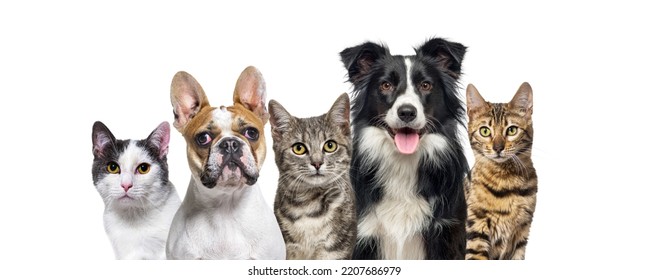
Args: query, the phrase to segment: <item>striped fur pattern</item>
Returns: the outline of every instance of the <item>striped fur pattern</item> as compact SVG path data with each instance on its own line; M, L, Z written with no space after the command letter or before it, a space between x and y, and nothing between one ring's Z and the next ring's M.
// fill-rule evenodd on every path
M286 259L351 259L357 231L355 200L349 177L349 165L351 158L351 134L349 120L349 97L344 93L336 101L328 113L321 116L308 118L297 118L290 115L278 102L271 100L269 106L272 128L273 146L277 166L280 172L279 182L275 199L274 210L286 244Z
M509 103L487 103L472 84L467 87L467 100L469 120L468 126L469 138L475 157L475 163L465 184L466 197L468 206L466 259L484 260L488 259L511 260L521 260L525 258L525 251L536 203L537 177L531 158L531 151L533 139L532 114L532 89L528 83L523 83L514 97Z

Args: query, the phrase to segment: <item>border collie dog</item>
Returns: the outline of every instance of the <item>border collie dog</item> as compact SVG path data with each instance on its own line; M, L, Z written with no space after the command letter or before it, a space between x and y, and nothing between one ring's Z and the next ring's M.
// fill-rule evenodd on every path
M387 47L370 42L343 50L340 54L348 74L349 81L354 85L352 106L353 148L351 167L351 179L357 198L358 238L353 255L353 259L464 259L466 242L465 224L467 211L462 182L469 168L458 137L458 127L463 124L465 111L457 93L457 85L461 70L461 65L466 49L463 45L434 37L415 50L416 54L412 56L391 55Z

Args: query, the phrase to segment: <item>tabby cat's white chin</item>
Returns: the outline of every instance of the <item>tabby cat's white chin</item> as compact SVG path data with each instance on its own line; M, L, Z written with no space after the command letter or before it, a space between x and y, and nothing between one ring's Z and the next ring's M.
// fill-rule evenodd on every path
M488 158L493 161L497 163L502 163L506 162L511 159L511 157L503 156L498 157L494 156L489 156Z
M305 181L308 185L308 187L313 188L318 188L323 186L327 186L331 184L331 180L325 179L313 179L309 180L305 180Z

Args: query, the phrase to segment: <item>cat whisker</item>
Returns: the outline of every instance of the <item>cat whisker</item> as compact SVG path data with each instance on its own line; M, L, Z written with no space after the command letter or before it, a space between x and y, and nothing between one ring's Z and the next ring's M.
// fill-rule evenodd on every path
M514 163L515 168L519 171L518 172L522 173L525 178L528 178L529 176L529 172L527 167L517 155L514 155L511 157Z

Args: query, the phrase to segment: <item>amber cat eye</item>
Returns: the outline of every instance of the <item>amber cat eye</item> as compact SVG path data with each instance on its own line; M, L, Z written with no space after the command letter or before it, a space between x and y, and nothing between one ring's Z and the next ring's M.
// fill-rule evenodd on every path
M306 153L307 151L306 147L301 143L297 143L292 146L292 151L297 155L302 155Z
M507 129L507 134L508 136L512 136L516 135L518 131L518 127L514 126L512 126Z
M109 162L107 165L107 171L112 174L116 174L120 173L120 169L118 164L114 162Z
M323 148L325 152L331 153L337 150L337 143L331 139L324 144L324 148Z
M150 164L146 163L141 163L137 168L137 172L140 174L145 174L149 172L150 170Z
M480 135L484 137L489 137L491 134L491 130L487 127L482 127L478 130L480 131Z

